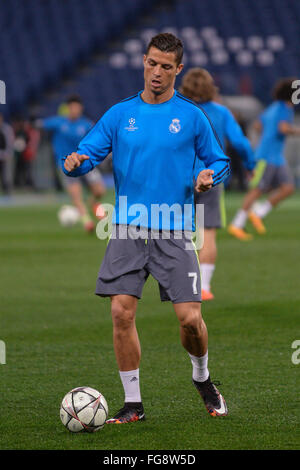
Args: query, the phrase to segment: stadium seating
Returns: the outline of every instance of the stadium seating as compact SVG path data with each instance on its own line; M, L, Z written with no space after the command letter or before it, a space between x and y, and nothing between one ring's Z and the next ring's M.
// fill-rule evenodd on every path
M148 40L157 32L170 31L181 36L185 45L184 63L186 67L203 66L209 69L225 94L253 93L267 104L271 98L270 91L275 80L281 76L298 75L300 68L300 56L298 50L300 35L300 2L292 0L261 0L257 3L250 0L171 0L158 2L147 0L116 0L112 1L92 0L9 0L2 9L0 21L1 30L0 79L7 83L7 113L22 107L31 99L38 98L42 105L43 114L52 114L67 94L74 92L82 94L88 114L95 119L114 103L142 88L143 83L141 58ZM50 88L57 90L50 98L43 98L42 92ZM62 82L62 77L72 77L72 82ZM130 23L135 29L128 32L127 28ZM144 12L153 13L144 19ZM79 64L88 64L78 69Z
M73 73L77 65L85 61L96 48L101 49L108 40L121 34L124 28L136 19L139 14L149 6L150 0L118 0L111 2L107 2L96 0L28 0L10 0L1 8L0 25L0 77L7 85L7 107L3 110L6 115L18 111L23 108L25 104L29 99L41 97L41 92L50 87L55 88L62 78Z

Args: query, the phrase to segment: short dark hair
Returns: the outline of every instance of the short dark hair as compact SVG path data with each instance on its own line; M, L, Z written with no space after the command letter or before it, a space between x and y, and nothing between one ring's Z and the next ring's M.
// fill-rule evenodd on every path
M293 82L298 79L295 77L291 77L287 78L283 78L277 81L274 87L273 92L273 97L275 100L286 101L291 101L292 99L292 95L295 90L292 87Z
M176 56L176 62L178 66L181 63L183 55L183 45L182 41L172 34L170 33L160 33L152 38L148 45L147 49L146 54L148 54L151 47L154 47L158 49L163 52L174 52Z
M73 95L69 95L66 100L65 99L66 104L74 103L74 102L78 103L82 105L83 104L82 101L81 97L77 94L71 94Z

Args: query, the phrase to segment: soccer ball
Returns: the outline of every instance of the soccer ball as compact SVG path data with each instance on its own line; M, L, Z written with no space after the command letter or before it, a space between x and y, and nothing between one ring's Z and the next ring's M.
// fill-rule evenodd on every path
M79 221L80 217L80 216L79 212L77 208L71 205L64 205L59 209L58 214L58 218L61 225L65 227L70 227L74 225Z
M78 387L66 394L62 401L60 411L60 417L63 424L68 430L74 433L82 431L89 432L94 432L100 430L104 425L108 416L108 405L103 395L98 391L89 387Z

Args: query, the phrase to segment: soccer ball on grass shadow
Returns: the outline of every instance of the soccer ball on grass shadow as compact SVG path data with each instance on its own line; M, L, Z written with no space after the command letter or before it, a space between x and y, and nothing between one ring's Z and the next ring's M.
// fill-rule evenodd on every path
M89 387L78 387L66 394L62 401L60 411L60 417L63 424L68 430L74 433L82 431L91 433L102 429L108 417L108 407L105 397L98 391Z
M61 225L65 227L71 227L75 225L80 219L80 214L77 208L71 205L64 205L59 209L58 214L58 218Z

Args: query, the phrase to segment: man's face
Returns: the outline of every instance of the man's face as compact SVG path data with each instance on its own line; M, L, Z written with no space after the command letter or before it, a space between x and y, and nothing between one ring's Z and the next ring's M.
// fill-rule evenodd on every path
M74 102L70 102L68 105L68 114L70 119L78 119L82 114L83 110L83 106L79 103L75 101Z
M146 88L158 96L174 86L176 75L180 73L183 67L183 64L177 65L175 52L163 52L154 47L151 47L147 55L144 55L144 70L145 88Z

